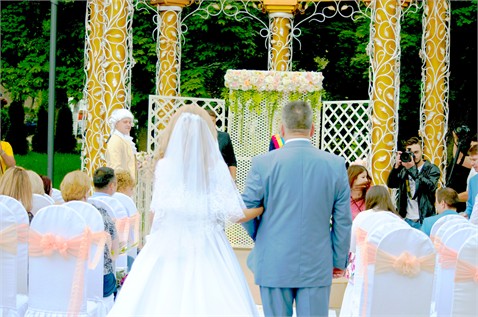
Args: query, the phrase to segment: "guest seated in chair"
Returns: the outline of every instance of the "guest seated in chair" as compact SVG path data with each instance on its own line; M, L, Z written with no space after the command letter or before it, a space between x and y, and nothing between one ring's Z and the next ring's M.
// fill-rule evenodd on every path
M32 193L35 194L43 195L45 194L43 182L39 174L32 170L27 170L28 176L29 176L32 187Z
M0 179L0 195L4 195L9 196L19 201L28 213L30 224L33 218L33 214L31 213L32 207L32 200L33 196L32 187L27 171L23 168L18 166L14 166L6 170L4 174Z
M436 191L436 199L435 206L437 215L432 216L425 218L421 227L421 230L429 236L432 228L435 222L440 218L447 215L457 215L456 206L459 203L458 194L454 189L450 188L442 188Z
M117 183L117 187L116 192L122 193L130 197L134 196L135 186L135 182L131 175L128 171L124 170L116 170L115 172Z
M117 232L113 221L106 211L101 208L97 208L102 216L103 217L104 227L105 231L111 235L112 243L112 247L111 251L106 245L104 251L104 272L103 295L104 298L110 298L112 302L114 299L114 293L116 290L116 278L114 273L113 262L114 259L119 252L119 245ZM65 176L60 185L60 189L64 200L66 202L74 200L87 201L91 187L91 179L85 172L79 171L74 171L65 175ZM104 182L108 183L114 180L114 170L107 168L99 168L94 175L94 179L95 189L98 190L96 186L101 186ZM108 169L106 174L102 169ZM110 177L112 172L113 178ZM108 178L108 182L104 180Z

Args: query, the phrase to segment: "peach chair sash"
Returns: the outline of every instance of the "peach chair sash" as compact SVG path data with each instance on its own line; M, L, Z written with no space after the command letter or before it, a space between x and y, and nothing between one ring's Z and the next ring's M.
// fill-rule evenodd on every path
M367 238L368 232L363 229L359 227L359 228L356 229L356 238L357 242L359 245L363 245L363 244Z
M84 263L88 258L89 248L93 240L93 236L89 228L86 228L81 235L68 239L49 233L42 234L32 229L29 232L29 256L51 256L56 252L66 258L72 256L77 258L75 271L74 275L68 312L68 316L77 316L81 307L84 284L84 273L85 268Z
M4 250L6 252L16 255L17 253L17 246L18 242L17 233L17 225L13 224L0 231L0 249Z
M440 239L436 238L434 244L436 249L439 255L439 264L440 264L442 268L448 268L446 269L452 268L455 266L458 256L458 252L448 247L444 244L442 243Z
M119 218L115 219L115 224L118 232L120 243L127 243L130 229L130 221L129 217L122 217L124 218Z
M459 259L457 261L455 276L455 282L459 282L457 283L464 282L472 281L477 284L478 284L478 267L473 265L466 261Z
M90 231L90 239L91 243L96 244L97 246L95 254L92 260L89 261L88 266L89 269L93 269L96 267L104 253L104 249L105 245L107 245L110 251L111 249L111 243L112 245L111 235L107 232L105 231L93 232Z
M28 242L29 230L29 225L27 224L21 224L17 225L17 233L18 241L22 243L26 243Z
M134 229L133 236L133 244L136 244L139 240L139 234L140 222L141 218L139 213L135 213L135 214L130 217L129 218L130 227L131 225Z

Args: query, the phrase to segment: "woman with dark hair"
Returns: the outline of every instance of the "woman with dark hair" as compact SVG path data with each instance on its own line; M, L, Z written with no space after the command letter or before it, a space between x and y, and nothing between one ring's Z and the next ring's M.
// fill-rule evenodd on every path
M376 185L369 188L365 197L365 206L366 210L372 209L375 211L388 211L398 215L398 213L392 201L390 196L389 191L385 186L380 185Z
M351 202L352 220L362 211L366 210L365 203L365 196L371 182L371 178L367 170L364 166L360 165L351 165L347 170L351 192Z
M40 175L41 178L43 183L44 190L46 195L52 196L52 183L51 179L47 176L43 175Z

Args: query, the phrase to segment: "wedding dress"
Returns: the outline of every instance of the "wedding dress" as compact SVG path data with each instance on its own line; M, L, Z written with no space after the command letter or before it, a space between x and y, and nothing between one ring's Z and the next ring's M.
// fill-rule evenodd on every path
M219 151L217 143L204 119L198 115L189 113L182 113L176 121L164 158L158 161L156 167L152 202L151 207L155 214L151 232L144 247L138 256L121 290L114 306L108 316L259 316L241 268L225 234L225 226L228 221L236 221L244 217L243 209L245 207Z

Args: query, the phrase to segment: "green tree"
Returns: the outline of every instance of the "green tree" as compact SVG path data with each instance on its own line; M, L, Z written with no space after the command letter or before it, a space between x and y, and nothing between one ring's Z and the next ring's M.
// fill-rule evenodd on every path
M54 147L56 152L65 153L74 153L76 146L76 139L73 133L73 122L72 113L68 105L68 99L65 90L59 90L56 100L56 108L58 109L58 113L56 123L54 143Z
M43 153L47 153L48 130L48 113L45 103L39 106L37 113L37 124L35 133L32 138L32 150L36 152Z
M23 102L19 101L12 101L8 109L8 112L11 126L6 135L5 140L9 142L13 149L14 153L18 154L23 155L28 153L28 144L26 132L26 127L24 122L25 118L25 114L23 106Z

